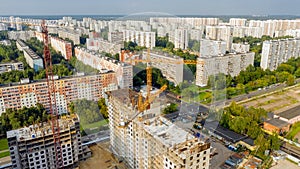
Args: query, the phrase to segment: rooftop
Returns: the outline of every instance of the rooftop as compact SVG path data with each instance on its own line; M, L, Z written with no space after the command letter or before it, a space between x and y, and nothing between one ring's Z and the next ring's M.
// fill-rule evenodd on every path
M211 122L205 122L204 127L205 128L218 135L225 139L226 140L235 143L239 141L247 138L248 137L237 133L233 131L223 127L219 125L217 121L213 121Z
M32 49L28 48L29 49L24 49L24 53L25 51L31 58L35 60L38 59L42 59L40 56L35 53Z
M193 135L174 124L172 122L161 116L158 116L160 117L150 119L148 124L147 125L147 121L144 127L145 131L147 132L164 145L168 148L176 148L174 149L178 151L177 152L175 151L181 158L185 158L185 153L182 153L193 147L206 145L206 143L200 141L193 136ZM209 145L205 148L205 149L209 148Z
M297 106L292 108L278 114L276 115L278 116L289 120L294 118L298 116L300 116L300 105Z
M113 71L106 71L108 72L101 73L94 75L87 75L81 74L75 75L64 77L62 77L55 79L55 75L54 77L54 80L57 81L59 80L72 79L85 77L89 77L96 76L101 74L105 74L114 73ZM7 87L17 86L22 85L24 85L19 82L15 82L17 83L0 84L0 88ZM36 83L47 82L47 79L39 79L41 80L36 80L30 81L30 85L32 83Z
M281 120L277 118L273 118L269 120L264 123L268 123L276 127L281 128L289 125L289 123L285 121Z
M98 57L101 58L105 59L105 60L115 64L118 65L125 66L129 66L129 64L122 62L119 61L115 59L105 56L104 56L99 53L95 51L90 50L86 48L80 47L76 47L75 50L76 48L82 51L86 52L90 54Z
M7 138L16 137L18 141L30 140L38 137L42 137L53 134L51 124L50 122L41 123L18 129L9 131L7 133ZM59 120L60 131L66 130L70 129L70 127L74 126L75 122L78 122L78 119L77 115L74 114L72 115L65 116L60 119Z

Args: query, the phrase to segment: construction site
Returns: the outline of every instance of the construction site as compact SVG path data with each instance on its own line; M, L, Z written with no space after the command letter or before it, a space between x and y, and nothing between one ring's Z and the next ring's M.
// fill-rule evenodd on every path
M60 133L59 135L60 143L60 147L58 156L61 157L61 166L58 166L55 156L55 143L54 136L55 132L53 132L52 127L50 122L46 123L41 123L22 128L16 130L12 130L7 132L8 144L9 144L12 163L12 168L18 168L22 169L27 168L56 168L60 167L69 168L73 168L78 166L80 158L82 158L82 151L80 131L80 127L77 115L71 115L69 116L65 116L58 120Z
M144 108L139 108L138 94L130 89L123 89L110 92L108 101L109 109L110 144L113 153L120 161L124 161L128 168L146 168L151 167L159 169L164 168L203 168L208 169L209 167L210 144L205 142L206 141L197 138L186 131L180 128L165 118L161 116L161 107L159 99L152 99L150 103L146 106L141 106ZM151 96L145 98L145 103L149 103L146 98L151 98ZM159 96L160 90L155 95L155 97Z

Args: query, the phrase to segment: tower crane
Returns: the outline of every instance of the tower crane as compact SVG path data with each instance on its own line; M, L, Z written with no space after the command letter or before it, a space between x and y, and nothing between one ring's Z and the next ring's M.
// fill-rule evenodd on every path
M147 64L146 71L147 77L146 96L144 102L143 101L143 97L141 93L139 93L138 102L137 106L138 110L134 115L125 122L121 122L119 127L124 128L126 128L138 115L142 113L146 110L149 109L150 104L154 101L156 97L160 95L163 91L167 89L167 85L166 84L161 87L156 93L152 94L151 95L152 83L152 71L150 55L150 50L148 47L147 54L147 58L145 61Z
M14 24L22 24L30 26L41 26L42 30L44 47L43 51L44 57L43 59L45 68L48 90L49 112L51 118L50 120L51 122L51 127L53 134L53 139L56 163L54 167L57 168L63 168L62 157L61 145L60 138L60 132L58 112L56 104L56 97L54 77L52 65L52 58L50 53L49 44L48 32L45 20L41 20L43 21L39 24L23 22L14 22ZM11 22L6 22L9 23Z
M56 103L55 83L54 81L52 63L52 58L50 52L49 45L48 32L47 27L45 23L45 20L43 20L41 25L42 29L44 45L44 62L46 74L46 77L48 89L49 109L49 113L51 117L51 126L53 134L54 147L55 153L56 167L54 168L59 168L63 167L62 164L62 156L60 140L60 130L58 118L58 113Z

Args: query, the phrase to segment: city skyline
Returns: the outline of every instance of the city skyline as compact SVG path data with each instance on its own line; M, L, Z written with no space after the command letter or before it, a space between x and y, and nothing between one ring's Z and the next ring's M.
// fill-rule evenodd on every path
M88 1L70 0L60 1L56 0L39 2L38 4L35 0L20 1L13 0L2 2L0 6L0 15L75 15L73 14L80 15L125 15L134 13L151 12L157 12L168 13L172 15L299 15L299 11L297 7L300 5L300 2L296 0L291 0L287 3L281 0L268 0L262 1L256 0L250 1L228 0L224 0L220 3L218 0L202 1L189 0L185 1L176 0L170 1L171 0L162 1L154 0L150 1L142 0L139 1L135 0L128 0L100 1L92 0Z

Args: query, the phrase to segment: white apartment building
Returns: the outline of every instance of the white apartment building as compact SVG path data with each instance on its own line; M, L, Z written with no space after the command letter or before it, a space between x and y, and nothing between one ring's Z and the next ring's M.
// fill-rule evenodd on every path
M75 57L79 60L83 62L85 64L89 65L94 68L100 71L107 70L111 70L115 72L116 72L117 83L120 88L125 88L134 86L133 85L133 66L125 63L122 63L117 60L104 56L94 51L89 50L85 48L77 47L75 49Z
M186 29L175 29L175 31L170 34L169 39L170 42L174 43L174 47L178 49L181 49L186 50L188 47L189 36L187 35L189 35L189 31Z
M177 85L183 82L183 67L184 65L183 58L174 55L174 56L167 54L169 53L151 51L150 56L151 61L151 65L156 68L161 70L162 74L170 81ZM143 53L143 58L145 61L147 57L147 53L145 50Z
M96 51L109 53L113 55L114 55L120 52L123 47L124 49L124 44L122 43L112 43L108 41L106 41L102 39L95 39L87 38L86 45L87 45L87 49Z
M271 71L276 70L278 66L282 63L289 61L287 60L293 57L298 58L300 55L300 39L284 39L280 40L264 41L262 50L261 59L261 68L265 70L266 69L270 69Z
M226 50L230 52L231 51L231 47L233 39L233 27L227 26L206 26L206 39L215 40L225 41L227 46L226 45Z
M219 73L223 73L227 75L229 74L232 76L237 76L240 72L241 70L245 70L249 65L253 65L254 63L254 55L256 55L252 52L248 52L250 53L231 54L227 54L222 56L214 56L206 58L200 56L197 60L198 63L196 67L196 85L201 86L206 86L210 75L214 75Z
M248 19L240 18L230 18L229 22L230 26L246 26L247 20Z
M200 55L201 59L203 57L205 58L215 56L224 55L226 54L226 50L227 46L225 41L218 41L214 40L202 39L200 42Z
M155 36L156 38L155 32L147 32L141 31L127 30L123 30L123 39L126 43L127 42L131 41L137 43L138 46L143 46L149 48L151 48L155 47Z
M24 70L23 63L21 62L12 62L8 63L4 63L0 64L0 74L5 72L9 72L13 70L17 70L22 71Z

